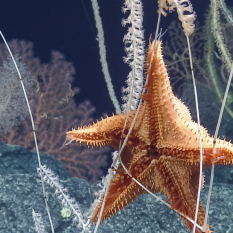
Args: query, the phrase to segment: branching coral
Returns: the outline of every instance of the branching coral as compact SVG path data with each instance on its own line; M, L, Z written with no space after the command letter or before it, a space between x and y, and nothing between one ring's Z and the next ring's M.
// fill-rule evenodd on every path
M52 58L50 64L40 64L39 59L33 57L33 49L32 44L24 41L20 41L12 40L9 44L14 54L18 54L22 57L22 61L34 79L34 95L31 96L30 103L34 120L35 121L39 150L51 154L64 163L71 176L78 176L93 182L97 180L103 173L102 168L107 165L106 156L107 148L94 150L86 152L87 147L73 146L66 150L60 149L65 139L64 134L67 130L71 130L73 125L81 126L89 123L93 121L91 116L95 110L89 101L81 102L77 108L73 98L73 96L78 93L78 88L72 89L71 85L75 71L73 65L65 60L63 55L58 52L52 52ZM22 124L14 128L7 134L0 134L0 140L5 143L21 145L34 151L35 149L30 119L28 117ZM0 43L0 65L8 54L4 46Z

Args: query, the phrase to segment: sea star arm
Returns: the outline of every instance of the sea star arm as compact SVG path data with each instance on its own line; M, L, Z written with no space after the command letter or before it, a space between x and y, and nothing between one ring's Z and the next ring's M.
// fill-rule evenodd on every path
M115 177L111 181L110 186L107 197L103 214L101 219L101 223L106 219L110 218L113 215L130 204L132 202L141 194L148 193L144 189L132 180L124 170L121 166L116 171ZM153 172L155 168L158 161L149 156L150 157L144 157L140 159L130 171L137 180L145 187L149 189L153 192L159 192L159 188L158 183L153 180L155 175ZM96 208L91 220L92 222L96 223L98 218L99 213L102 205L103 197L102 197L101 201Z
M159 188L161 192L168 197L167 201L169 201L172 209L176 210L178 213L182 213L184 216L188 217L193 220L195 216L196 203L197 197L199 177L199 171L200 167L199 163L188 163L184 160L180 159L176 159L170 156L161 156L157 165L157 167L159 174L154 178L159 180ZM205 211L200 200L199 207L198 218L197 222L201 227L204 223ZM193 224L188 220L184 217L181 217L186 224L186 226L192 230ZM201 233L201 229L197 228L195 233ZM207 229L206 233L210 233L209 225L207 225ZM204 181L204 177L202 185L203 187Z

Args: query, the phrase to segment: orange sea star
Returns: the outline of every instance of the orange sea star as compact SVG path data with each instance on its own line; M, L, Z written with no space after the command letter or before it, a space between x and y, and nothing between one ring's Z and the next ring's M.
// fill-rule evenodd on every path
M173 94L166 68L161 53L161 42L157 42L154 55L152 62L151 70L147 70L149 77L148 83L146 87L147 92L140 97L144 100L141 106L138 117L124 149L121 155L122 161L131 175L153 193L160 192L168 197L167 201L170 201L171 208L194 220L198 188L200 161L200 148L197 130L197 124L192 121L188 108L177 98ZM119 114L102 120L90 126L81 128L67 132L67 140L74 141L87 144L93 146L98 146L109 145L118 149L126 116L126 114ZM144 189L134 182L120 165L114 177L111 181L102 217L101 222L110 217L123 208L131 203L140 194L147 193ZM203 165L204 169L212 164L232 164L233 158L233 146L230 142L226 142L222 140L217 140L215 153L213 153L213 140L209 135L206 129L201 127L202 142L203 148ZM198 216L198 224L202 226L204 222L205 211L200 200ZM123 137L127 134L136 112L131 110ZM96 223L102 202L97 206L92 218L92 222ZM153 42L149 47L146 63L147 69L152 54ZM193 224L182 217L188 228L192 229ZM201 233L201 230L197 227L196 232ZM207 233L211 232L207 224Z

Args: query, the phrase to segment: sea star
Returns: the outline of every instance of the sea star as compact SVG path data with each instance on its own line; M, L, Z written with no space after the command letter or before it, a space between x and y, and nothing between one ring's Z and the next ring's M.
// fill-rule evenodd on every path
M200 146L198 138L198 131L197 124L193 122L188 108L173 94L166 68L161 53L161 42L157 41L150 71L148 69L150 60L152 55L153 43L150 44L146 62L146 66L149 77L148 83L145 87L147 91L142 96L143 101L135 124L124 149L121 155L122 161L131 175L153 193L160 192L167 196L171 208L194 220L198 188L200 161ZM98 146L109 145L118 149L126 116L126 114L119 114L102 120L89 126L85 126L78 129L67 132L67 140L83 143L93 146ZM102 217L101 222L110 217L123 208L130 204L140 194L146 193L145 190L133 181L120 165L114 177L111 181ZM233 145L229 142L218 139L216 143L216 149L213 154L213 138L210 137L206 129L201 126L201 130L203 150L203 165L204 169L212 164L232 164L233 160ZM198 216L198 224L202 226L204 222L205 211L200 200ZM135 115L136 111L130 111L128 121L123 136L125 137L129 129ZM91 221L96 223L102 202L101 200L94 213ZM188 228L192 229L193 224L183 217L182 218ZM206 233L210 233L209 225L207 225ZM201 230L197 227L196 232L201 233Z

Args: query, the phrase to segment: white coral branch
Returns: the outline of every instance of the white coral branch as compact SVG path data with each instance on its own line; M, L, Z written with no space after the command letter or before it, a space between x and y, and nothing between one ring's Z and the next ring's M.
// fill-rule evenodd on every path
M70 209L75 216L75 218L73 219L75 222L79 222L78 227L83 227L81 228L86 229L89 223L89 220L86 224L84 221L83 215L82 215L79 204L77 203L75 199L70 197L68 193L68 189L63 187L59 182L59 179L50 168L48 168L44 165L45 166L41 166L42 170L42 173L44 181L48 183L51 187L55 186L56 188L55 194L62 205L62 207L65 207ZM39 175L40 173L40 168L37 168L37 171Z

